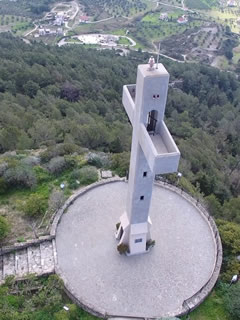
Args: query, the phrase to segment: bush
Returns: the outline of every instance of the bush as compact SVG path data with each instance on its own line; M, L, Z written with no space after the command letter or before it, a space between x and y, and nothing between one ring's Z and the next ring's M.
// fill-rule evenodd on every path
M44 197L40 195L36 194L31 194L28 199L22 207L22 211L24 211L27 215L31 217L40 216L44 214L47 208L47 199Z
M49 173L46 169L39 166L37 166L33 168L33 170L35 173L37 180L38 183L46 182L50 180L51 179L51 175Z
M3 179L5 178L0 177L0 195L5 193L7 190L7 184L5 180Z
M0 163L0 175L1 177L8 168L8 163L7 162L4 162Z
M21 163L25 165L33 167L34 166L36 166L40 164L40 158L38 157L33 156L29 156L21 160Z
M40 156L43 163L45 163L49 161L53 158L58 156L62 156L75 153L82 153L82 149L78 146L72 143L63 143L55 146L49 147L46 151L42 152Z
M64 158L65 157L54 157L56 158L52 158L47 166L48 171L52 174L56 174L55 175L59 174L64 171L67 167L67 164Z
M122 177L125 176L129 169L130 155L130 153L128 152L122 152L124 153L120 153L112 155L112 164L111 168L120 176Z
M26 166L22 165L18 165L18 166L11 168L7 169L4 174L3 177L8 185L15 187L18 186L23 186L28 188L32 188L36 186L36 178L35 174L32 169Z
M87 166L80 169L77 169L73 171L70 177L71 180L79 180L81 184L86 185L96 182L98 179L98 172L96 168L95 167Z
M110 158L109 160L109 155L105 153L101 152L102 153L94 153L90 152L87 156L87 160L88 164L94 166L98 168L106 168L110 167L111 163Z
M240 283L238 283L236 284L231 286L226 292L224 296L225 307L232 317L232 319L237 320L239 320L240 318Z
M122 243L118 245L117 248L118 252L121 254L127 254L125 253L129 252L129 248L127 244Z
M10 230L9 224L8 224L6 219L4 217L0 216L0 241L4 239L6 237Z
M64 194L63 191L59 190L53 190L49 198L48 203L49 211L53 212L59 209L63 204L65 200Z

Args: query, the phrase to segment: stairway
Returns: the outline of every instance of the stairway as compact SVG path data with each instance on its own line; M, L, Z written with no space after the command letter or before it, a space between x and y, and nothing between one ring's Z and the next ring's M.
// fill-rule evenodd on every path
M13 276L17 279L25 278L26 275L31 274L41 275L53 273L55 270L56 259L55 248L55 239L49 239L39 243L29 243L28 247L19 248L9 252L0 255L0 284L4 281L7 276Z

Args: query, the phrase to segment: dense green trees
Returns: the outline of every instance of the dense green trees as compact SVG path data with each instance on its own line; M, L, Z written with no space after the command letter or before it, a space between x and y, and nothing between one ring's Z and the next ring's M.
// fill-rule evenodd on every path
M3 0L5 1L1 1L0 12L2 15L9 14L18 16L37 17L41 16L43 13L49 11L50 7L51 4L55 2L54 0L38 0L37 2L33 0L27 0L29 1L23 0L14 1L8 0Z
M131 134L131 127L121 103L122 84L135 82L137 64L147 61L149 54L132 51L128 57L120 57L113 51L96 51L79 46L65 47L49 47L37 42L30 46L8 34L0 34L0 153L15 149L48 148L41 156L42 162L48 163L46 169L53 174L66 169L68 165L62 157L67 154L86 149L117 153L112 158L112 167L123 176L128 169ZM204 65L180 64L165 60L164 63L171 76L171 86L169 90L166 112L166 121L179 146L182 156L179 170L183 173L185 184L189 190L196 188L204 195L215 216L239 222L240 170L240 145L239 140L240 118L240 84L234 74L222 72ZM0 171L0 192L6 191L6 185L16 184L20 186L34 186L36 182L31 168L26 169L25 164L16 167L12 165L6 170Z

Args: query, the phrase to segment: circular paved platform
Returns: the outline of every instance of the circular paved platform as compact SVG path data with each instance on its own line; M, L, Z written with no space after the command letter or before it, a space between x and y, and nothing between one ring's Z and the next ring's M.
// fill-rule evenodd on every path
M63 278L67 288L76 299L93 311L108 315L150 317L161 317L169 315L177 315L181 313L183 301L196 293L211 277L216 261L216 246L212 231L207 221L200 213L197 208L180 195L166 188L157 186L154 187L150 214L153 224L151 234L157 245L148 253L143 255L127 257L118 253L116 248L117 244L114 236L115 226L124 210L127 191L127 182L114 182L97 187L82 195L71 205L63 216L57 228L56 239L56 245L58 261L58 273Z

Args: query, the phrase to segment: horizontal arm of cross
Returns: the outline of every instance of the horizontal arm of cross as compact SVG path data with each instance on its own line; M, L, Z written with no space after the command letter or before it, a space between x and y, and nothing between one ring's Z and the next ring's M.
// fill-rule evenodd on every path
M140 124L138 135L139 135L138 141L144 153L145 157L152 172L156 174L163 174L175 172L177 171L179 161L180 157L180 153L168 129L163 121L161 121L159 127L158 125L159 131L154 134L155 135L150 135L143 123ZM123 96L122 101L125 109L127 113L129 119L132 125L133 125L135 109L135 95L136 85L127 85L123 87Z
M163 120L161 126L162 134L155 134L154 136L150 136L144 124L141 124L139 130L139 143L144 153L146 159L151 170L155 174L163 174L176 172L178 167L180 157L180 153L167 128Z
M135 95L136 85L126 85L123 87L123 91L122 102L126 111L131 124L133 124L134 113L135 107Z

